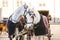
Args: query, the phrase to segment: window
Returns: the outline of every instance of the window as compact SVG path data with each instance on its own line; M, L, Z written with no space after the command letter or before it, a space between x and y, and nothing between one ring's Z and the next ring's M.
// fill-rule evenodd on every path
M3 0L2 3L3 7L7 7L8 5L8 0Z
M22 0L17 0L17 6L20 6L22 4Z

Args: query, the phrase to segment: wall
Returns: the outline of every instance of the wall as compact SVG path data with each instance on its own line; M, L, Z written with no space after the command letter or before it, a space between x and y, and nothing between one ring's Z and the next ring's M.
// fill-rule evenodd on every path
M60 1L60 0L28 0L30 1L26 0L22 0L20 1L27 2L28 5L28 2L30 6L32 6L37 10L49 10L49 14L53 17L55 17L60 18L60 16L57 14L60 14L60 10L59 12L60 8L60 3L59 5ZM4 7L0 6L2 9L2 18L5 17L9 17L17 8L17 0L8 0L8 7ZM2 5L2 1L0 0L0 4ZM31 1L31 5L30 3ZM21 4L20 3L20 5L21 5ZM6 16L6 14L7 14L7 15Z

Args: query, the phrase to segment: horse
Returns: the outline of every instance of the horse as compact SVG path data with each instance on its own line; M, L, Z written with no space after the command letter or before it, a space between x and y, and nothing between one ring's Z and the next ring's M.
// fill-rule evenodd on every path
M35 35L38 36L38 35L45 35L46 34L46 29L44 23L43 23L43 18L42 18L42 15L40 13L39 14L37 10L32 10L33 8L32 9L31 8L28 8L28 6L27 5L22 5L21 7L17 8L17 10L14 12L14 14L9 18L9 20L8 20L7 28L8 28L8 30L9 31L8 34L9 34L9 37L15 33L15 28L18 23L20 23L19 26L21 28L22 27L22 29L21 30L19 29L21 32L24 28L25 30L30 31L30 30L33 30ZM9 22L11 22L9 23ZM12 24L14 24L12 25ZM20 19L21 18L21 19ZM23 20L22 20L23 19ZM23 27L22 26L23 26ZM13 32L12 32L13 31ZM29 32L28 32L29 33Z
M24 15L24 14L27 10L28 6L25 4L15 10L15 11L8 19L7 24L8 34L10 39L12 35L14 35L16 27L16 25L19 29L20 32L24 27L24 24L22 15ZM11 40L12 40L12 39L11 38Z
M31 33L32 29L36 37L37 36L44 35L48 34L48 22L47 17L41 14L36 10L34 10L30 9L30 11L29 9L26 15L27 22L25 26L28 31L28 34L30 38L29 38L26 40L31 40L30 34L31 36Z

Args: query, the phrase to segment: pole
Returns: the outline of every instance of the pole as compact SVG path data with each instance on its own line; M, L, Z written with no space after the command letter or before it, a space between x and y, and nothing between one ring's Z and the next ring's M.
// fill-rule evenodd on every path
M54 1L54 24L55 22L55 0Z

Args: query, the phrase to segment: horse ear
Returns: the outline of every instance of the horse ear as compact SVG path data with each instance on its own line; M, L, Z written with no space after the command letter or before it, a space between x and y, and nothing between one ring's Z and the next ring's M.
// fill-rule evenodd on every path
M25 2L24 7L26 9L28 8L28 4L27 6Z

